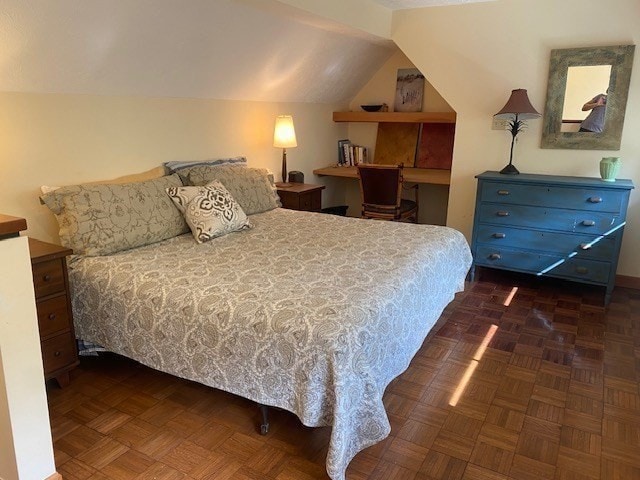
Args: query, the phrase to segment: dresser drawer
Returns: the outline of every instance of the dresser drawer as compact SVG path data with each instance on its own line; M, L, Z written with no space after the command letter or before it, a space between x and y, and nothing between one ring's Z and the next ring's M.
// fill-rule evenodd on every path
M554 207L561 206L566 209L573 209L616 213L621 212L627 193L621 191L603 190L592 188L581 188L557 186L529 185L495 182L483 182L481 197L482 202L495 202L507 204L535 205L543 207Z
M60 369L77 363L76 343L74 337L69 333L64 333L41 342L41 344L45 376Z
M67 307L67 299L66 295L60 295L46 300L37 302L37 312L40 335L41 339L45 339L56 333L70 329L70 320Z
M63 265L61 259L55 259L49 261L33 264L32 269L35 293L36 298L38 298L65 290Z
M478 208L479 218L475 221L483 223L488 223L496 225L515 226L567 232L573 232L600 235L613 231L623 223L620 216L606 212L596 212L569 210L565 209L518 205L513 204L509 205L489 203L484 203Z
M477 227L475 243L489 245L495 248L509 247L514 248L522 248L525 244L527 249L555 253L565 256L571 255L594 259L611 260L614 256L616 249L617 232L609 237L602 238L596 235L566 233L516 228L509 226L500 226L481 224Z
M479 246L476 253L475 264L480 265L542 275L585 281L598 284L605 284L609 281L610 263L578 258L570 258L560 255L546 254L522 250L503 248L494 248L486 246Z

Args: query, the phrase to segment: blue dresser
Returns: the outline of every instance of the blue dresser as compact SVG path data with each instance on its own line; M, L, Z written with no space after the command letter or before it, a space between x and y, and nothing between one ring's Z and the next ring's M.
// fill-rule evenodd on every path
M472 241L473 265L471 279L476 266L529 273L539 276L548 276L606 287L605 303L609 302L614 283L620 247L625 224L630 191L634 186L630 180L606 182L596 178L524 174L510 176L488 171L477 176L478 183Z

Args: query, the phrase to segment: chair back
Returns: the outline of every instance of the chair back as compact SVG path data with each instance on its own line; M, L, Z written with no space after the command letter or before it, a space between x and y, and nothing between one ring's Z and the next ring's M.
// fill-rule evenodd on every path
M367 206L380 207L386 207L391 209L395 209L399 208L401 202L402 184L403 180L402 171L402 165L368 165L358 165L358 172L363 208L366 210Z

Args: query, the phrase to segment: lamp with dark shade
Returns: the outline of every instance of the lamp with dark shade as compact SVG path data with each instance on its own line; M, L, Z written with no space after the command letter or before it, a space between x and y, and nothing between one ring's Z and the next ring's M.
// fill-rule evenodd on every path
M501 174L509 174L514 175L520 173L512 163L513 157L513 150L516 137L525 127L525 120L541 117L541 115L531 104L528 98L527 89L513 89L509 99L503 108L499 112L494 115L494 118L504 119L509 120L508 129L512 135L509 164L500 171Z
M276 117L273 146L279 148L283 148L282 163L282 182L277 185L279 186L291 186L287 181L286 149L296 147L297 143L292 116L288 115L281 115Z

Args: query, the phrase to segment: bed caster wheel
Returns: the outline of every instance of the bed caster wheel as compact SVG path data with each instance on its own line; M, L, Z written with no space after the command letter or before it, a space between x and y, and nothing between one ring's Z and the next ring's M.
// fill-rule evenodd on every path
M269 432L269 428L270 424L269 425L268 407L265 405L260 404L260 409L262 416L262 422L260 425L260 433L261 435L265 435Z

